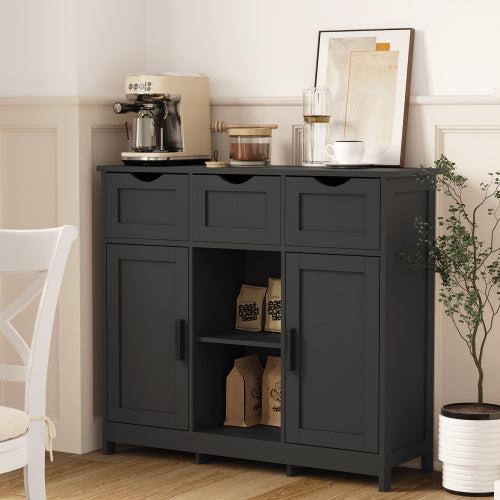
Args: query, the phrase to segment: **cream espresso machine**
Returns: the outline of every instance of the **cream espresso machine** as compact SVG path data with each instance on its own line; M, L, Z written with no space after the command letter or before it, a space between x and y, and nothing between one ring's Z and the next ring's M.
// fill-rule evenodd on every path
M201 74L184 75L171 73L139 75L127 75L125 88L126 102L116 102L113 107L116 114L137 113L132 121L125 123L125 127L130 151L121 153L122 162L131 165L163 165L183 163L202 163L211 157L210 110L208 76Z

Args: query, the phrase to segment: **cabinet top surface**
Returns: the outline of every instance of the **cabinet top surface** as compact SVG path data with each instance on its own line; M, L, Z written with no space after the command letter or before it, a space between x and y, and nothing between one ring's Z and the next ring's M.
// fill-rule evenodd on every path
M104 165L106 166L98 166L97 170L108 173L137 173L141 172L146 173L170 173L174 174L183 173L220 175L225 174L256 175L281 175L304 176L317 176L362 177L412 177L422 169L416 168L388 167L379 166L375 167L308 167L281 165L273 165L265 167L238 167L208 168L203 165L152 166Z

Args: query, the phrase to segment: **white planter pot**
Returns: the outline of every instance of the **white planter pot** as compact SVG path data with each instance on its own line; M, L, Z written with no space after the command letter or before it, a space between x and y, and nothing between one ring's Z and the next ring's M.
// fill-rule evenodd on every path
M475 496L493 495L495 481L500 479L500 405L497 413L473 414L458 413L449 409L455 405L447 405L443 409L439 418L439 453L438 457L443 463L443 487L453 493ZM488 405L494 408L496 405Z

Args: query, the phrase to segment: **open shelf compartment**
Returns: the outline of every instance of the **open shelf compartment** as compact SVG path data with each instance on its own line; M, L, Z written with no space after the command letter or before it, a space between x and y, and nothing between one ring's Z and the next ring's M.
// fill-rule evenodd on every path
M268 278L281 278L281 251L267 251L211 248L193 248L193 333L195 341L264 347L280 348L280 333L266 332L247 332L235 329L236 315L236 302L242 284L264 287L268 286Z
M259 425L247 428L241 427L224 426L226 405L226 377L233 368L235 359L257 353L264 368L268 356L281 356L281 334L272 332L251 332L235 330L236 308L236 300L242 284L267 287L268 277L281 278L281 251L271 251L205 248L193 248L193 321L192 328L194 341L193 346L193 431L230 437L280 442L282 433L279 427Z

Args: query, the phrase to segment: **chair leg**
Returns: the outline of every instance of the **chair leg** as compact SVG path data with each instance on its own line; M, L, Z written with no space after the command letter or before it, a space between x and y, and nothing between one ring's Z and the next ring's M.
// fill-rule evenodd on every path
M46 500L45 479L45 449L42 454L35 457L30 457L30 463L24 467L24 476L25 494L27 500Z

